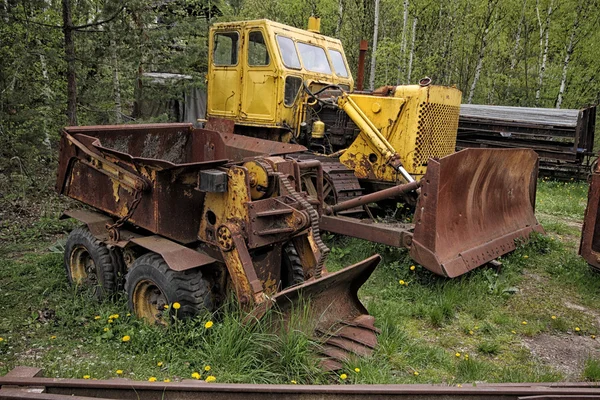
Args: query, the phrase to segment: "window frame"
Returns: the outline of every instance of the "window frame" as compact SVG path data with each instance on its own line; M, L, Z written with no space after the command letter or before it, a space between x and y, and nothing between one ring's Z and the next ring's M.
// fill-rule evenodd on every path
M271 65L273 58L268 45L268 41L266 40L266 36L262 29L258 28L252 29L248 31L248 32L246 58L246 63L248 67L256 68L267 67ZM250 35L255 32L259 32L262 36L269 61L269 64L250 64Z
M332 76L334 75L334 71L331 65L326 48L322 47L318 45L301 41L297 41L296 44L302 44L308 46L314 47L322 50L325 56L325 58L329 67L330 72L329 73L320 71L316 71L306 68L303 57L302 58L302 53L298 49L298 53L303 69L311 73L322 74Z
M303 69L303 65L297 48L296 45L296 41L293 39L287 36L277 33L276 32L275 37L279 53L280 58L281 56L281 61L284 67L290 70L296 71L300 71ZM284 59L283 53L281 49L281 47L279 43L279 37L283 38L288 39L292 42L294 49L296 53L296 57L299 63L299 67L291 67L286 65Z
M222 68L233 67L237 67L240 63L240 52L241 42L240 38L241 36L239 31L235 30L225 30L221 31L216 31L213 36L212 45L212 63L213 67ZM217 64L216 61L215 52L217 47L215 43L218 35L228 34L233 33L237 34L236 49L236 55L237 55L235 64Z
M344 55L343 52L338 49L328 47L327 50L327 54L332 62L333 66L332 70L334 74L340 78L345 79L350 79L350 74L348 66ZM333 60L329 53L330 51L334 51L338 53L340 56L347 74L343 76L337 73Z

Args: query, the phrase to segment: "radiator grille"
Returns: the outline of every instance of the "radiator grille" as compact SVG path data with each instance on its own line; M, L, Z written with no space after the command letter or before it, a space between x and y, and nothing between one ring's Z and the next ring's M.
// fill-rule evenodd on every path
M455 152L456 140L459 116L459 107L441 104L423 102L419 106L419 112L418 129L416 139L413 170L426 165L429 158L446 156Z

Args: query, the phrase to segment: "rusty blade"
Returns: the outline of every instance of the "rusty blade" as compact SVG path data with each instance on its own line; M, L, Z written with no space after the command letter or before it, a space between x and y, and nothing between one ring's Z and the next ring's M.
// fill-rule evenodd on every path
M585 213L580 244L579 253L587 262L590 265L597 269L600 269L600 220L598 217L598 212L600 201L600 174L595 171L592 177L588 193L588 200Z
M318 341L322 343L325 349L333 346L337 350L323 351L324 355L330 359L322 364L325 368L330 370L339 369L342 363L352 354L362 356L371 355L377 342L376 336L379 331L373 326L374 319L367 311L358 298L357 291L367 280L381 259L380 255L375 255L358 263L322 277L282 291L275 295L273 299L284 315L291 312L295 305L306 299L310 310L310 314L315 320L315 335Z
M537 181L537 169L538 157L534 151L527 149L467 149L438 160L430 160L422 184L422 190L417 205L414 218L415 228L410 253L414 259L432 272L449 277L456 277L515 249L515 239L527 239L532 231L544 232L534 215L535 193Z

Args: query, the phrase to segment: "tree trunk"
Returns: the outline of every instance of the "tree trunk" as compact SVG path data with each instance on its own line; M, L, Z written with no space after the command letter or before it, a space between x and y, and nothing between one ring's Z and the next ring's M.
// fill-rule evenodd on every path
M375 80L376 62L377 42L378 36L379 14L379 0L375 0L374 28L373 38L372 55L372 59L371 63L369 84L370 90L374 90Z
M338 37L341 30L342 25L343 21L344 4L343 1L345 0L339 0L338 3L338 18L336 27L335 32L335 36Z
M480 75L483 63L484 56L487 43L487 36L489 32L493 14L496 5L498 0L488 0L488 7L483 26L484 30L482 34L479 53L478 60L473 81L471 85L467 102L469 104L471 104L474 94Z
M118 62L117 52L117 48L114 29L111 29L110 33L111 37L110 44L110 49L113 72L113 86L115 109L115 123L122 123L122 115L121 98L119 77Z
M403 25L402 33L401 38L401 52L400 50L401 59L399 63L398 68L397 84L399 84L405 79L401 79L401 77L406 78L406 43L407 39L408 19L409 0L404 0Z
M76 77L75 54L75 48L73 36L73 25L70 0L62 0L63 24L63 30L65 42L65 56L67 64L67 116L69 125L73 126L77 125L77 86Z
M556 108L560 108L562 104L564 92L565 92L567 75L570 59L573 53L576 42L576 36L579 29L580 19L582 14L583 6L582 1L579 1L575 18L571 31L569 41L567 46L565 58L563 63L562 76L558 94L557 99L555 105Z
M538 107L540 103L541 92L546 65L548 52L549 30L550 19L552 12L553 4L553 0L550 0L546 17L545 24L542 24L541 19L539 13L539 0L536 7L538 22L540 30L540 58L541 62L538 77L538 85L536 90L535 101L535 106ZM544 34L545 36L545 42L544 39Z
M515 44L512 57L510 70L514 70L515 67L517 62L518 57L517 56L521 37L521 33L523 24L524 23L526 6L527 0L524 0L522 10L521 17L515 39Z
M411 84L412 67L414 55L415 42L416 34L417 21L417 17L414 17L413 20L412 33L411 44L411 48L409 57L409 61L407 75L407 84Z

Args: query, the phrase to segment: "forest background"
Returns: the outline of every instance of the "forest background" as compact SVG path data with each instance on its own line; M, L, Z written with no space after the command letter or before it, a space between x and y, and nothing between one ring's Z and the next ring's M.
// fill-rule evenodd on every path
M415 83L421 77L430 76L435 84L455 85L462 90L464 103L573 108L600 102L600 84L596 79L600 69L597 59L600 53L599 0L279 0L0 0L0 200L16 184L40 189L38 181L51 182L52 174L39 174L55 168L59 128L71 124L145 123L136 107L142 97L170 100L184 93L180 85L204 88L207 68L208 26L217 21L266 18L305 29L310 14L321 16L321 33L342 39L351 69L356 77L359 40L369 40L368 72L374 59L376 68L371 83L367 72L365 86L374 85ZM143 79L144 72L163 72L185 74L193 78L177 85L154 88ZM169 117L163 114L152 121L166 122ZM373 54L375 29L378 40Z

